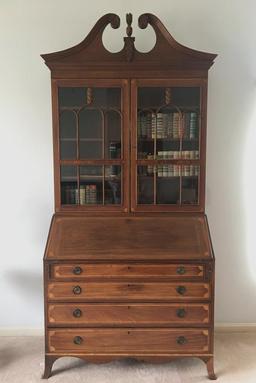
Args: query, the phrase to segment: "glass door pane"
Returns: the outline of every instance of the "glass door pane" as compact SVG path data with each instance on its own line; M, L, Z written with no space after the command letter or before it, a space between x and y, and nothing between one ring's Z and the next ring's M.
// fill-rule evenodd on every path
M200 138L201 134L200 129L201 122L200 113L200 86L190 87L183 86L157 87L146 86L137 88L137 194L137 204L170 205L182 206L187 204L197 205L199 201Z
M157 166L157 177L156 181L157 185L156 192L156 200L157 204L180 204L180 165L163 164Z
M121 88L60 87L59 90L60 133L61 151L61 159L79 159L83 160L110 159L122 159L122 124L121 101Z
M61 178L61 204L63 205L98 206L96 207L127 205L127 197L128 189L124 192L122 188L123 182L123 175L126 170L126 166L123 150L123 99L126 93L125 85L120 83L116 86L103 87L99 86L92 87L84 86L62 86L58 87L59 127Z
M121 172L121 166L119 165L112 165L110 166L105 166L104 183L104 203L108 205L109 204L113 204L118 205L122 203L121 188L121 181L122 177Z
M176 158L199 159L200 120L199 118L200 112L200 87L172 87L168 88L160 87L142 87L138 89L137 139L137 159L151 159L151 155L155 158L165 158L169 159Z
M182 190L181 195L183 204L198 204L199 202L199 175L200 167L197 165L183 165L182 168Z
M80 159L103 159L103 141L104 131L103 133L104 125L104 117L103 113L99 110L90 108L91 109L85 108L80 110L78 114L79 118L79 155Z
M154 166L149 165L147 166L138 166L137 171L137 185L138 183L137 192L137 199L139 204L154 204L155 199L154 186Z
M60 158L64 160L75 159L77 158L77 129L76 114L72 111L66 110L60 113L59 121L60 131Z
M105 143L105 149L104 151L106 160L107 159L121 159L121 127L122 125L121 114L118 110L114 110L112 109L105 112L105 129L104 133Z
M61 184L61 204L64 205L75 205L79 204L78 186L77 179L77 166L69 165L62 165L60 170Z
M80 178L80 205L103 204L103 166L80 166L79 170Z

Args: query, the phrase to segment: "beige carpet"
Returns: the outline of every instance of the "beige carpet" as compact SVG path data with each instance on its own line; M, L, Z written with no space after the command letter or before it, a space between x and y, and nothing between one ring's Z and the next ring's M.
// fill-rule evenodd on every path
M86 363L78 359L72 358L63 358L56 361L53 367L53 371L54 375L49 379L49 383L58 383L56 382L69 383L83 382L90 383L191 383L210 382L206 377L206 368L202 361L195 359L190 359L175 361L171 363L155 365L135 362L130 360L98 365ZM215 371L218 376L219 383L256 383L256 333L219 333L216 335L215 350ZM41 377L44 365L43 356L43 339L39 337L1 337L0 342L0 383L32 383L39 382L43 383Z

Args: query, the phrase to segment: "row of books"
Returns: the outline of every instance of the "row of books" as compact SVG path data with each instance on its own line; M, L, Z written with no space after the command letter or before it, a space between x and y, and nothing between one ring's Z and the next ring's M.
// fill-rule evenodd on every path
M80 185L80 205L89 204L96 204L97 202L97 186L94 184L91 184L87 185Z
M199 159L199 151L197 150L189 150L184 151L158 151L158 153L157 157L160 159Z
M199 151L197 150L183 151L174 151L168 150L170 151L158 151L157 154L156 159L199 159ZM152 160L154 159L154 155L152 153L140 152L137 156L141 159L145 159Z
M169 113L156 113L138 114L138 137L142 139L144 138L148 139L161 138L178 139L182 137L189 139L196 139L198 134L198 118L196 112L186 112L181 115L180 113L176 112Z
M198 176L199 174L199 166L189 165L185 165L181 167L180 165L169 165L163 164L165 165L158 165L157 168L157 176L160 177L172 177L181 176L185 177L190 176ZM149 164L146 168L146 174L143 175L153 175L154 171L154 166L150 165Z
M159 166L158 164L157 171L157 176L160 177L164 177L181 176L185 177L190 176L198 176L199 174L199 166L187 165L181 167L178 165L163 165Z
M62 187L63 198L65 202L65 204L78 204L82 205L89 204L97 204L97 187L94 183L90 185L80 185L80 193L78 193L78 188L75 187L71 185L67 185L63 186Z

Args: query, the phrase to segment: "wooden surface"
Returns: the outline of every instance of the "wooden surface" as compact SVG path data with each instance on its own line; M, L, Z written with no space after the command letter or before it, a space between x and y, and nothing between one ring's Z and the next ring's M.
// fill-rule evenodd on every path
M209 304L195 304L191 303L179 304L152 304L142 303L136 304L132 303L127 305L123 303L115 304L77 304L71 303L66 304L56 303L58 304L51 303L48 308L48 314L49 326L53 326L57 327L63 325L89 327L93 326L108 327L129 327L131 326L136 327L157 326L161 327L165 326L208 325L210 318L210 308ZM80 316L74 316L78 309ZM179 316L181 312L184 316Z
M120 279L124 278L129 279L138 278L143 279L147 278L154 279L169 279L170 277L178 279L187 279L191 278L202 281L205 276L205 266L202 264L170 264L144 263L124 263L126 262L118 263L75 263L70 263L52 264L50 273L53 279L60 280L72 279L73 280L88 280L97 278L101 279ZM79 273L75 274L78 267Z
M56 260L103 259L112 260L119 259L123 260L127 259L138 260L154 259L163 260L173 259L192 260L206 260L212 258L212 254L208 230L204 216L192 216L138 217L77 217L59 216L54 218L51 228L46 254L46 258Z
M153 351L156 353L167 352L179 352L181 353L194 351L201 352L208 352L209 348L209 331L205 329L129 329L59 329L49 330L49 352L61 352L65 351L72 352L104 352L108 353L115 352L137 352L149 353ZM77 335L83 339L80 345L74 344L74 339ZM180 344L177 343L178 337L185 337L185 344Z
M187 283L189 282L175 283L158 282L154 283L143 283L134 281L130 283L96 282L83 282L78 284L71 282L48 283L48 300L77 301L143 301L155 301L186 300L209 299L210 293L210 288L209 284L203 283ZM80 287L81 293L77 294L73 291L75 287ZM186 290L182 294L177 291L181 287Z
M103 45L102 36L106 27L110 24L115 29L119 28L120 24L120 19L118 15L109 13L100 18L86 38L80 43L68 49L54 53L41 55L47 65L51 70L53 77L60 78L84 78L93 74L93 78L102 77L104 78L127 77L135 76L137 72L141 78L146 74L145 67L150 73L149 77L154 78L161 75L160 71L165 70L169 72L168 75L173 71L176 77L180 74L188 71L195 76L206 75L216 56L215 54L205 53L191 49L180 44L174 39L161 22L155 15L148 13L143 14L139 17L138 22L139 28L144 29L151 25L156 35L156 43L153 49L148 52L138 52L134 43L135 38L131 36L124 37L124 48L119 52L113 53L108 51Z
M107 25L118 28L121 21L117 15L107 14L100 19L86 38L79 44L67 50L42 56L51 71L52 83L55 195L55 215L52 221L45 253L44 271L45 283L45 379L50 376L53 362L60 356L76 356L96 362L111 360L126 356L144 360L155 361L168 360L172 357L198 356L207 364L208 374L211 379L215 378L213 367L214 275L214 258L207 221L204 215L206 139L206 111L208 70L217 55L196 51L183 46L174 39L156 16L146 13L139 17L139 26L142 30L150 24L156 33L156 44L149 53L137 52L132 34L131 15L127 16L127 26L124 47L120 52L112 53L106 50L102 41L102 36ZM199 86L201 93L200 111L201 117L200 148L200 159L188 163L200 164L199 205L136 205L137 182L135 174L138 163L135 137L137 106L136 100L137 86L144 84L150 86ZM60 164L87 165L104 164L104 160L84 161L60 161L59 150L59 125L58 86L112 87L117 86L122 88L123 142L123 185L122 204L118 206L61 206L60 193ZM183 309L187 312L183 318L177 318L177 310ZM186 267L186 274L177 274L177 267ZM82 273L74 274L74 267L81 267ZM74 310L81 310L80 318L74 317ZM180 165L183 161L169 160ZM73 343L78 339L80 344Z
M186 356L182 355L183 360L178 360L173 356L167 356L163 354L159 358L167 363L148 365L144 360L153 359L153 357L141 356L140 359L145 362L139 363L133 359L116 361L112 363L96 365L87 361L95 361L96 355L86 356L83 362L81 353L78 358L65 357L58 361L53 367L53 374L48 383L93 383L123 383L125 378L125 383L210 383L207 377L206 369L203 362L197 358L192 358L188 361ZM216 332L215 339L217 374L221 383L255 383L256 369L255 357L256 353L256 331L248 328L248 332ZM1 353L1 360L0 379L1 383L33 383L40 382L40 376L43 372L43 336L8 336L4 335L1 339L0 345ZM56 359L62 355L55 354L51 356ZM107 359L106 355L101 355L102 360ZM159 356L154 355L155 362Z
M112 53L105 49L102 39L105 28L110 25L116 30L120 25L120 18L117 14L108 13L99 19L89 34L82 42L66 50L49 54L43 54L42 57L51 71L52 83L52 108L54 155L54 171L55 211L72 212L98 212L111 213L119 211L124 213L161 211L204 212L205 204L206 119L207 83L208 71L217 55L198 51L181 45L176 41L157 17L149 13L142 14L138 20L139 28L144 29L151 25L156 35L156 45L148 52L139 52L136 48L135 38L129 34L124 39L124 47L120 52ZM199 202L194 204L157 204L153 205L137 204L137 166L143 162L137 159L137 86L189 87L193 86L200 87L201 96L200 115L200 160L165 160L170 164L195 164L200 165L199 189ZM122 94L121 112L122 116L122 135L123 155L121 159L114 162L122 165L122 203L118 205L89 205L61 205L60 170L60 165L87 165L108 164L108 160L80 160L60 160L58 88L62 87L120 87ZM129 30L132 34L132 26ZM154 164L160 163L155 160Z

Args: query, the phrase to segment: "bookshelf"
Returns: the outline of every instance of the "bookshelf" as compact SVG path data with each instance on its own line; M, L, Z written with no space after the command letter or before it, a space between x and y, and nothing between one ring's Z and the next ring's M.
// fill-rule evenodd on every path
M103 16L81 43L64 51L41 55L51 71L53 127L55 211L50 228L44 257L45 309L45 378L49 378L54 361L63 356L73 356L94 362L109 361L128 357L146 361L166 361L182 357L196 357L205 361L210 379L215 379L213 363L214 309L214 257L205 210L206 130L208 71L217 55L192 50L177 43L156 16L148 13L141 15L138 20L139 28L144 29L150 24L156 35L156 44L150 52L138 52L132 32L132 14L126 16L127 27L123 50L112 54L103 45L102 36L107 25L117 30L120 24L120 17L110 13Z
M119 86L109 81L108 86L104 86L103 81L97 80L97 83L82 81L76 86L72 81L61 80L61 85L57 80L54 84L57 97L56 110L56 135L58 140L59 154L56 149L56 176L59 186L57 200L59 210L76 210L89 208L128 211L128 206L134 211L145 211L150 204L154 211L168 210L173 211L197 209L203 206L204 171L202 171L205 140L203 132L202 116L204 84L198 80L193 84L184 80L178 86L176 81L161 81L153 86L149 79L141 85L131 81L131 90L134 94L135 104L123 103L129 92L127 83L117 82ZM133 117L131 126L126 118L129 113Z
M205 140L204 131L205 127L203 118L204 108L203 94L204 90L203 84L189 81L154 80L132 80L132 93L134 97L133 108L133 121L136 126L136 133L132 135L133 146L132 163L137 169L132 184L136 190L132 190L133 198L132 211L180 211L200 210L200 205L203 206L204 191L203 187L204 177L204 154Z
M122 147L122 120L121 89L113 86L108 87L74 86L60 86L58 90L58 105L59 125L58 130L60 153L60 190L61 196L60 201L61 207L67 207L76 209L80 207L93 206L97 207L114 205L121 206L122 202L122 164L123 158ZM112 161L110 165L107 161Z

